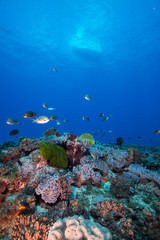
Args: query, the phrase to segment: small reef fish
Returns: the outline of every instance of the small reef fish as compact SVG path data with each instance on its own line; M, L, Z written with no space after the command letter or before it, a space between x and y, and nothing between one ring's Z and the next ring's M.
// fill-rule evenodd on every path
M82 120L86 119L84 118L86 117L82 116Z
M88 121L90 121L90 118L88 117L85 119Z
M98 129L98 132L102 132L102 129Z
M141 139L141 137L139 136L136 138Z
M49 107L48 106L48 110L55 110L57 108Z
M160 129L156 129L154 132L154 134L160 134Z
M38 113L36 113L32 111L28 111L24 113L23 116L25 118L31 118L35 117Z
M101 121L107 121L109 118L110 117L106 117Z
M50 118L51 120L58 121L58 118L56 116L52 115Z
M86 100L91 100L91 98L89 94L86 94L85 97Z
M61 125L61 122L59 121L57 121L57 125Z
M49 105L45 103L44 102L42 106L45 108L49 108Z
M55 66L53 66L52 69L54 72L57 72L57 68L56 70Z
M21 124L21 121L18 120L14 118L11 118L7 119L6 123L10 125Z
M70 120L68 119L64 119L63 122L66 123L70 122Z
M112 133L112 130L107 131L110 133Z
M9 134L10 136L14 136L18 134L20 132L16 129L12 130Z
M98 134L94 131L92 131L92 134L96 135Z
M107 182L107 181L104 177L100 177L101 180L105 182Z
M32 119L34 124L35 121L37 124L44 124L50 121L51 120L47 117L45 116L41 116L39 117L35 118L37 119Z
M49 110L55 110L56 108L51 107L50 108L48 104L44 103L43 102L43 107L48 109Z
M102 113L98 116L101 117L105 116L104 115L104 113Z

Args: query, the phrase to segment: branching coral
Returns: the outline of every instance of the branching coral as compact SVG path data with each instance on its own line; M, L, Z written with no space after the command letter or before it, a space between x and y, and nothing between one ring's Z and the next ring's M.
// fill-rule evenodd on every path
M98 215L100 215L103 219L103 224L107 223L106 224L106 226L114 233L119 234L119 239L123 238L128 239L130 240L134 238L133 228L131 219L127 219L126 213L125 213L123 205L117 201L115 201L112 199L108 200L104 200L103 202L99 203L96 204L97 209L98 211Z
M47 240L48 230L49 230L51 226L52 225L48 223L48 219L43 217L34 217L33 215L31 216L18 216L13 223L13 226L10 232L11 238L11 240L22 240L20 239L29 240Z

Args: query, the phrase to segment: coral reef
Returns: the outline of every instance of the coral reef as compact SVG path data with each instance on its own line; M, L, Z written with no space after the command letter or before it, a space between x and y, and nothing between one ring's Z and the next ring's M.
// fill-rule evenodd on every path
M122 137L118 137L116 140L116 144L121 146L124 142L124 139Z
M69 167L71 168L76 165L80 163L80 160L84 155L86 151L86 150L80 142L70 141L69 140L66 144L66 151L68 156L69 162Z
M40 153L43 158L43 159L48 160L49 160L51 166L53 166L61 168L66 168L68 166L68 162L67 155L64 149L61 147L57 145L55 145L48 143L41 142L39 148L40 146Z
M109 237L115 240L121 239L130 240L134 239L139 240L160 240L160 148L144 147L143 146L118 144L109 145L97 142L93 145L85 139L80 139L74 134L65 133L61 136L52 135L38 139L22 138L19 142L15 143L11 142L0 145L0 239L46 239L49 235L53 240L57 232L64 239L68 239L68 235L74 235L76 230L78 234L76 239L81 239L80 236L84 239L109 239ZM54 225L53 229L49 231L52 225ZM50 150L44 151L45 147ZM61 223L60 227L56 223ZM58 165L54 162L58 161Z
M112 180L111 184L110 191L113 196L117 198L127 198L130 196L128 195L134 194L135 191L134 186L134 182L124 178L122 176L118 176Z
M117 149L118 150L112 150L112 153L108 154L107 159L107 163L111 169L112 170L114 170L118 172L123 170L123 169L126 165L127 167L128 161L127 161L129 157L128 154L128 152L126 151L121 150Z
M86 183L86 182L90 180L92 183L93 184L98 184L100 181L101 175L102 177L101 173L105 175L107 175L108 171L107 165L103 161L99 159L95 160L91 157L87 157L85 156L81 159L80 163L82 163L74 167L73 168L73 176L75 184L80 187L81 185Z
M83 141L84 140L86 140L90 145L94 145L95 143L95 141L92 135L88 133L84 133L78 138Z
M44 217L42 218L41 216L37 217L32 216L34 215L29 216L18 216L15 220L14 219L13 226L10 232L11 238L11 240L18 240L22 239L29 240L47 240L48 230L49 230L51 226L48 222L48 219Z
M112 240L112 236L110 232L107 228L101 226L100 224L92 222L91 220L85 219L84 220L83 216L73 216L75 217L70 217L62 219L60 219L56 222L53 225L49 232L48 239L46 240L62 240L60 239L67 240L73 239L76 240L83 240L81 239L88 240L90 239L95 240Z
M111 231L117 234L119 234L120 239L124 238L125 239L134 239L134 235L133 231L132 220L126 218L126 214L122 203L117 202L119 201L115 201L112 199L108 199L110 200L104 200L103 202L99 203L96 204L96 205L98 212L98 216L99 214L102 218L103 216L103 223L107 223L106 224Z
M44 137L48 137L53 135L54 137L54 135L57 136L61 136L61 135L57 129L53 128L50 128L46 130L43 134Z
M157 172L149 170L142 166L137 164L132 164L127 168L125 169L128 170L133 173L139 176L140 176L141 179L144 179L152 181L152 180L156 182L156 183L160 185L160 174L157 173Z

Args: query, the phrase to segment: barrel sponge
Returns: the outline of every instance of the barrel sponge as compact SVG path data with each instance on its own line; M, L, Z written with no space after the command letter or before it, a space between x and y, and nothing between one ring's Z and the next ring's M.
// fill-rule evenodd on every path
M57 167L60 168L66 168L68 165L68 160L66 151L61 147L57 145L49 144L51 143L41 142L39 146L40 150L40 155L41 153L42 158L49 161L51 166Z
M87 140L88 141L90 145L94 145L95 143L95 141L92 135L88 133L84 133L78 138L81 140Z
M70 239L79 240L112 240L112 236L110 232L107 228L103 227L98 223L94 223L93 221L86 219L83 218L83 216L79 216L75 215L75 216L62 219L60 219L54 223L52 228L49 231L48 237L47 240L72 240Z

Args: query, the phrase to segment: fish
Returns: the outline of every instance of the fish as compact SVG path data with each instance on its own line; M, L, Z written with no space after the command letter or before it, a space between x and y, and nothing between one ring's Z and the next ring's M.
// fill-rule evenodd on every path
M44 124L50 121L50 119L46 116L42 116L38 117L36 119L32 119L34 124L35 121L37 124Z
M87 100L91 100L91 98L89 94L86 94L84 98Z
M10 125L21 124L21 121L18 120L14 118L10 118L6 120L6 123Z
M42 106L45 108L49 108L49 105L45 103L44 102Z
M57 108L49 107L48 106L48 110L55 110Z
M51 120L58 121L58 117L57 117L54 115L53 114L50 118Z
M101 117L105 116L104 115L104 113L102 113L98 116Z
M57 125L61 125L61 122L59 121L57 121Z
M96 135L98 134L94 131L92 131L92 134Z
M88 117L85 119L88 121L90 121L90 118Z
M9 134L10 136L14 136L18 134L20 132L16 129L12 130Z
M57 72L57 68L56 70L55 66L53 66L52 69L54 72Z
M86 119L84 118L86 117L82 116L82 120Z
M106 121L110 118L108 117L104 117L106 118L102 119L102 121Z
M141 139L141 137L139 136L136 138Z
M160 129L156 129L154 132L154 134L160 134Z
M102 132L102 129L98 129L98 132Z
M100 177L101 180L105 182L107 182L107 181L104 177Z
M66 123L70 122L70 120L68 119L64 119L63 122Z
M110 133L112 133L112 130L107 131Z
M38 113L36 113L32 111L28 111L24 113L23 116L25 118L31 118L35 117Z

